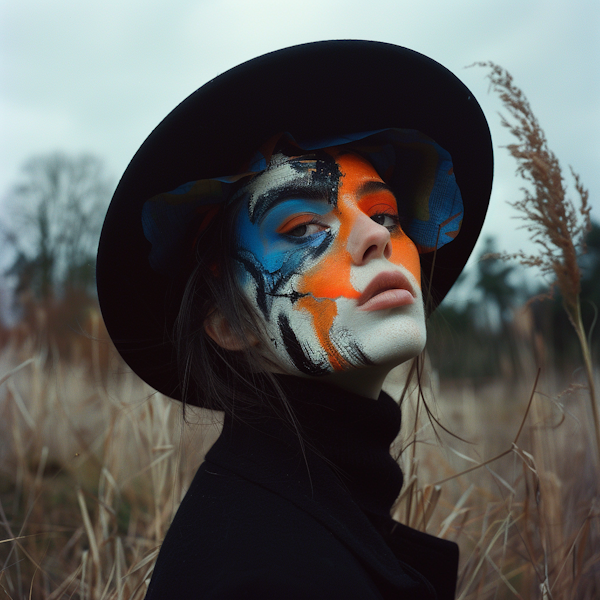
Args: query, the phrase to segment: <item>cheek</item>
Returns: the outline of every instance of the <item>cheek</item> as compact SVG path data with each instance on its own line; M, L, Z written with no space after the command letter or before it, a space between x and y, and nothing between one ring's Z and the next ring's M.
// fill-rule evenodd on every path
M413 276L421 287L421 270L419 253L415 245L409 237L402 233L392 235L391 240L391 245L392 251L389 260L394 264L405 267Z
M341 297L358 298L360 294L353 288L350 282L351 262L349 253L343 248L338 248L338 240L327 256L321 261L300 277L298 292L312 295L318 298L324 298L335 299Z
M300 293L307 293L319 298L337 299L341 297L352 298L358 298L360 295L351 284L351 277L352 260L347 248L348 238L355 220L346 215L338 213L339 225L333 244L322 259L308 270L301 278L299 289Z
M342 364L339 354L331 344L329 336L334 321L337 315L337 307L335 299L341 297L358 298L359 294L350 283L351 262L349 253L345 249L345 245L338 235L331 249L323 259L300 277L298 284L298 291L305 295L299 299L296 308L303 313L310 315L313 328L320 345L327 354L329 362L335 370L342 369Z

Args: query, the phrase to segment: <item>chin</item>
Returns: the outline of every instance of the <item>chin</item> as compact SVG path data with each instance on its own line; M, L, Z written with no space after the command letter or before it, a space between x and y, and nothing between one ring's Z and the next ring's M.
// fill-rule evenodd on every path
M365 341L364 345L365 353L375 365L387 366L391 369L401 364L414 358L424 351L426 343L426 335L416 323L413 328L409 326L396 330L391 329L384 332L371 343Z
M368 360L368 365L355 365L356 367L374 365L394 367L419 355L425 348L427 336L423 303L418 299L414 304L393 309L369 312L356 311L355 307L350 305L350 301L338 301L339 314L332 330L332 340L336 341L337 346L344 337L351 338L360 349ZM343 330L345 335L340 335Z

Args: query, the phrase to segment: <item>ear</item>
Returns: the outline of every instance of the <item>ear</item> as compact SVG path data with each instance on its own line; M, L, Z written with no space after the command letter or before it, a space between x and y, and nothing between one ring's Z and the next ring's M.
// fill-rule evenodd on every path
M227 350L234 351L238 351L246 349L249 345L254 346L258 344L258 339L251 333L245 340L241 339L232 329L227 319L223 316L221 312L216 309L204 320L204 328L207 335L216 343L221 347Z

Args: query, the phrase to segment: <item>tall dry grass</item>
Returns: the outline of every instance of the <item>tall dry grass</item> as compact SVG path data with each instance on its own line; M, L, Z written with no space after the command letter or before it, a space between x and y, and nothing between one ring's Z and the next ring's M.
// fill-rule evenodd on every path
M218 419L200 411L192 414L194 423L183 426L178 405L153 392L113 358L108 377L101 377L99 360L51 361L45 350L33 350L26 345L18 350L8 346L0 356L0 374L4 374L0 395L0 597L16 599L126 599L143 598L161 542L177 506L206 449L218 434ZM594 490L598 474L589 453L585 390L574 386L561 395L564 384L543 373L533 390L536 372L532 369L531 380L516 382L495 381L480 389L429 379L437 418L465 442L439 431L440 444L415 392L404 398L404 428L398 442L406 483L396 508L396 518L414 527L460 543L459 599L516 598L592 599L600 596L600 557L599 504Z
M500 379L476 390L468 384L442 383L435 395L438 399L436 417L463 441L438 431L443 443L437 443L432 424L412 396L404 409L405 431L400 440L413 444L400 455L407 481L396 510L397 517L411 526L458 542L461 549L458 598L519 598L592 599L600 596L600 506L596 492L597 471L594 461L587 420L586 388L576 385L560 394L561 385L548 376L537 378L534 371L531 381L508 385Z
M589 193L573 168L569 169L574 182L574 200L570 195L559 159L549 147L545 133L536 117L524 92L515 84L512 76L506 69L492 62L475 63L487 69L492 90L497 93L507 113L501 116L501 125L508 129L515 141L506 147L517 163L516 173L527 185L521 189L522 198L510 203L537 248L537 252L529 254L522 251L497 255L505 260L518 259L523 266L537 268L550 279L550 298L555 288L559 290L565 312L574 329L580 344L589 393L591 414L593 419L597 460L600 466L600 413L596 396L590 343L582 321L580 294L581 290L581 274L577 259L586 251L585 239L591 228Z
M0 488L0 597L49 599L62 598L96 599L105 598L143 598L159 547L175 511L205 451L218 434L218 422L200 410L189 414L189 425L183 426L179 406L158 394L125 369L114 354L109 376L101 372L98 352L91 362L82 358L71 363L48 355L47 349L33 350L26 344L17 350L9 345L0 356Z

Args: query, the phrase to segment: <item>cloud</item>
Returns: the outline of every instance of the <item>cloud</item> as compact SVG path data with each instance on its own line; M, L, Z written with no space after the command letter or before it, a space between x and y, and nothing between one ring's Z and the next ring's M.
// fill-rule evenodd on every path
M498 124L499 101L488 93L484 70L462 68L475 61L492 60L508 68L528 96L555 152L565 165L572 164L590 188L595 211L600 214L600 146L597 142L600 132L600 79L596 73L600 57L600 4L593 0L578 0L568 4L558 0L495 0L415 1L395 0L305 0L298 2L267 0L253 3L242 0L194 0L174 2L163 0L90 0L13 0L0 8L0 59L2 67L0 98L2 153L0 164L0 196L17 177L19 166L31 155L51 150L92 151L104 158L116 176L120 175L143 140L166 114L202 83L243 61L280 47L321 39L344 38L376 39L407 46L433 57L456 73L473 90L490 122L497 158L492 214L485 233L495 233L510 247L526 237L509 218L510 210L502 202L518 193L519 182L514 179L514 165L500 146L510 140Z

